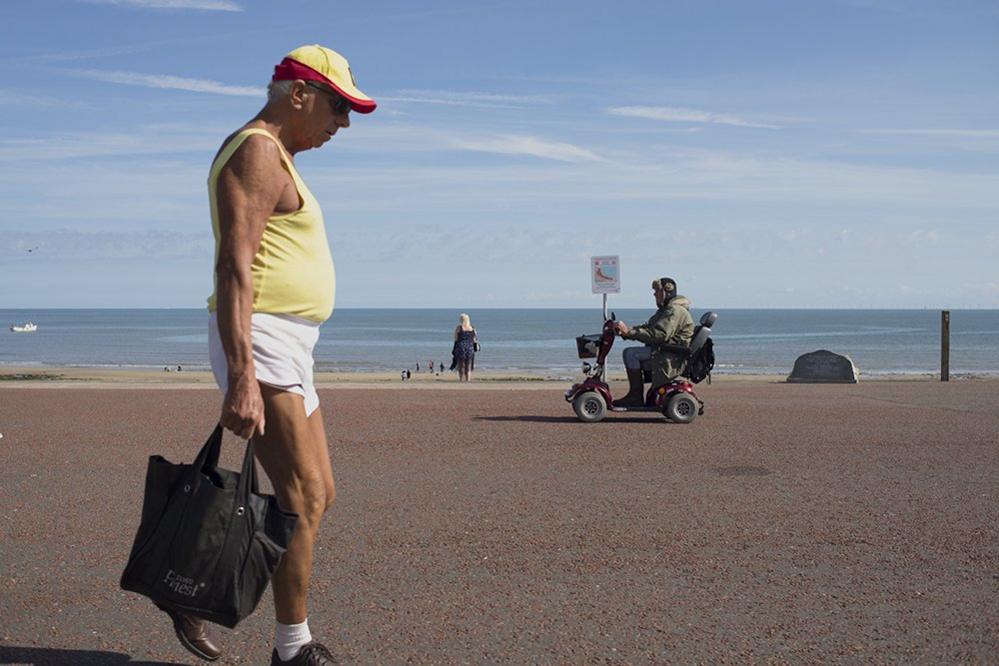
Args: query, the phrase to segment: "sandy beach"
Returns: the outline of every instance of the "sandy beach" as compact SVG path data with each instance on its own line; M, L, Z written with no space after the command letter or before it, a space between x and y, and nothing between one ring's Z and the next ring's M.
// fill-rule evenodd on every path
M692 425L670 425L654 415L615 415L594 426L576 422L556 385L530 391L489 388L395 392L347 386L321 390L339 496L318 543L310 623L345 663L840 662L987 663L999 648L998 584L999 380L950 382L871 382L854 385L792 385L771 381L719 381L699 389L708 411ZM147 457L156 452L174 461L191 460L216 420L217 398L164 386L125 390L0 388L0 663L108 664L194 662L176 643L164 616L142 597L120 591L117 582L136 528ZM220 630L227 652L221 663L262 663L268 659L273 609L268 594L257 613L233 631ZM237 465L240 446L231 436L223 450L226 466Z
M0 388L78 389L83 388L108 389L217 389L212 373L207 371L165 372L161 370L73 367L9 366L0 370ZM450 372L442 374L420 373L403 382L398 373L378 372L319 372L315 374L316 387L322 389L384 389L407 390L429 389L442 390L565 390L572 382L581 380L582 374L561 376L541 373L535 374L486 371L475 373L472 382L460 383L456 373ZM723 382L766 382L783 381L784 377L757 375L731 375L716 378ZM623 372L610 372L611 381L625 381Z
M59 366L12 366L0 366L0 388L216 388L212 372L200 370L167 371L152 369ZM574 381L580 381L583 375L489 371L476 372L471 383L460 383L455 372L446 372L441 374L417 373L404 383L397 372L316 372L316 387L328 389L348 388L459 389L466 390L501 389L563 390ZM712 383L784 383L787 375L733 374L716 373L712 378ZM862 382L903 381L935 381L937 377L929 374L861 375ZM610 369L608 376L612 382L625 382L624 372L619 367ZM990 379L985 377L954 375L953 380Z

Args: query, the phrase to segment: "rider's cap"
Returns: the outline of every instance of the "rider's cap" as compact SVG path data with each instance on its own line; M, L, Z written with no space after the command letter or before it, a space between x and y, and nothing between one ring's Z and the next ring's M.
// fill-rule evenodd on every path
M359 113L369 113L375 110L377 103L357 88L347 60L340 54L328 48L318 45L306 45L293 50L275 68L272 81L291 80L301 80L322 83L332 88L350 102L352 109Z
M666 291L670 291L675 292L677 287L675 280L668 277L662 277L652 282L652 289L660 288Z

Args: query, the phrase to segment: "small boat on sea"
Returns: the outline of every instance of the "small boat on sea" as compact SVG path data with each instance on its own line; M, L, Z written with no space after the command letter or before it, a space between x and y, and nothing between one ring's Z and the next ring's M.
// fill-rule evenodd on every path
M17 333L26 333L35 332L37 329L37 325L31 321L27 321L20 324L15 324L10 326L10 331Z

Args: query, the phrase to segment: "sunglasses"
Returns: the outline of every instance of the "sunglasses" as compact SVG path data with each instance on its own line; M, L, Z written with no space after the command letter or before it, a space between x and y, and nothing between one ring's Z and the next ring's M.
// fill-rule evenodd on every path
M330 98L333 109L336 114L346 114L352 109L349 100L321 85L309 81L305 81L306 85L324 93Z

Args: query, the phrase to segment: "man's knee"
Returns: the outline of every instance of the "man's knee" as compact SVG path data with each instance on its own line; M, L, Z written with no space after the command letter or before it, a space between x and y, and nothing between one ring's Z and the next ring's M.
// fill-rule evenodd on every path
M638 369L643 366L648 356L646 348L642 347L629 347L624 350L622 354L624 364L627 369Z
M293 511L299 515L299 521L305 525L313 527L317 526L330 504L326 484L319 477L310 479L301 479L291 491L289 500Z
M334 504L336 496L336 492L332 477L328 476L318 482L309 483L309 499L308 503L313 514L317 519L322 517Z

